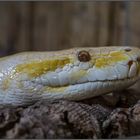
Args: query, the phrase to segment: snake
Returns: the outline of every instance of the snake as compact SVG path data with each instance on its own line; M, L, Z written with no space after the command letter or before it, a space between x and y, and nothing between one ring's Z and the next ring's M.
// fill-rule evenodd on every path
M32 51L22 52L6 56L0 58L0 104L7 105L7 104L14 105L28 105L41 100L49 101L54 100L64 99L68 100L75 101L92 98L101 95L116 91L122 90L131 86L136 83L140 76L140 49L136 47L126 46L106 46L102 47L84 47L72 48L63 50L51 51Z

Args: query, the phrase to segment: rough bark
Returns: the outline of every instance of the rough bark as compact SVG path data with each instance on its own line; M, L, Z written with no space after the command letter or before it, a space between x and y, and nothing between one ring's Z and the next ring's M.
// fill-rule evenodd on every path
M40 101L30 106L26 107L18 107L4 106L0 106L0 138L19 138L17 139L24 138L59 138L126 138L135 136L140 134L140 101L138 101L140 98L140 94L132 90L129 90L102 96L78 102L62 100L51 102Z

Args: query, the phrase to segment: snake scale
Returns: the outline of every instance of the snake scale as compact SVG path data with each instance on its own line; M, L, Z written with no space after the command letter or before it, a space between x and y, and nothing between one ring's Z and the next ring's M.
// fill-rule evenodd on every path
M120 90L128 87L132 85L139 79L140 71L140 49L135 47L124 46L111 46L109 47L100 47L96 48L92 47L78 48L74 48L67 50L54 51L46 52L24 52L4 57L0 59L0 104L21 105L27 105L39 100L55 100L60 99L75 100L73 101L89 98L111 92L116 90Z

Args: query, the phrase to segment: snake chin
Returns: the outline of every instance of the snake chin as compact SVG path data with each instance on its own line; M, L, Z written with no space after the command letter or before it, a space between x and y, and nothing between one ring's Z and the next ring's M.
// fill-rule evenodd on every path
M129 87L135 83L138 79L138 77L132 77L134 78L129 78L121 80L117 80L111 81L113 80L106 81L102 81L90 82L78 84L68 86L68 88L64 91L66 92L62 93L63 98L69 99L72 100L80 100L93 97L101 95L112 92L113 91L123 90L124 89Z

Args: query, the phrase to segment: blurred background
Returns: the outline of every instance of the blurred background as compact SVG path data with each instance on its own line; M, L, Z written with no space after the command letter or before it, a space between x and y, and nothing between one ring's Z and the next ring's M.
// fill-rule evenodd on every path
M74 1L70 1L52 2L46 1L42 2L38 1L34 2L21 2L23 1L4 2L0 1L0 57L23 51L42 51L66 49L74 47L95 47L117 45L125 45L136 46L140 47L140 2L124 1L125 2L113 1L104 2L102 1L98 2L88 1L80 1L82 2ZM135 86L139 89L140 82Z
M86 1L78 2L74 1L68 2L69 1L53 2L46 1L42 2L23 2L19 1L11 2L2 2L1 0L0 5L0 56L3 56L23 51L40 51L57 50L74 47L90 47L114 45L129 45L136 46L140 47L140 2L102 2L98 2Z

